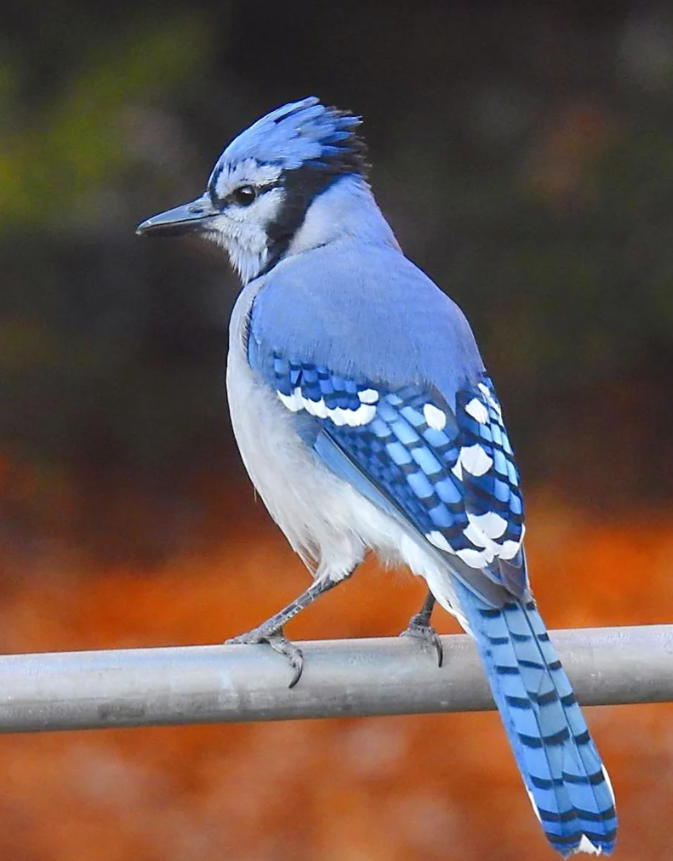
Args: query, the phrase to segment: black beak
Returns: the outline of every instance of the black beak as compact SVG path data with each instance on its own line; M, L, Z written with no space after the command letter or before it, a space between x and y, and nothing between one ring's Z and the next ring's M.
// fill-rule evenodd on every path
M206 222L219 214L213 206L209 198L205 195L190 203L184 204L153 216L139 224L136 229L136 234L144 236L178 236L193 232L200 232L206 229Z

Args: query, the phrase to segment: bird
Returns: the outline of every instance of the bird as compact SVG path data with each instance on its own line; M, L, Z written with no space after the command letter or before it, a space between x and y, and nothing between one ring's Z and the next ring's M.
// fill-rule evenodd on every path
M304 664L300 649L283 635L286 623L318 597L349 577L370 550L387 565L404 565L427 582L427 598L405 633L433 645L442 664L441 644L430 621L436 603L455 616L474 640L532 806L550 845L564 857L577 852L612 853L618 821L611 782L530 590L524 547L524 513L521 483L497 394L464 313L422 270L406 257L372 193L361 117L309 97L272 110L238 135L220 154L201 197L146 219L136 229L141 236L199 235L225 249L242 285L231 315L226 382L233 431L247 472L269 512L312 574L311 585L293 602L253 630L228 642L266 643L289 658L296 685Z

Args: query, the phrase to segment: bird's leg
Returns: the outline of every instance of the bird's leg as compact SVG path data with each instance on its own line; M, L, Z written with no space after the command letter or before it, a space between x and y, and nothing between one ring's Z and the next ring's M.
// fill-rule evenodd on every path
M340 579L336 580L326 577L313 582L309 588L293 601L259 626L248 632L225 641L225 645L267 643L277 652L286 656L295 673L288 687L293 688L300 679L303 668L303 657L301 649L284 637L283 632L283 626L321 595L330 590L353 572L352 571Z
M425 645L432 647L436 653L439 667L441 667L443 662L443 650L441 642L434 627L430 623L432 614L436 601L431 591L429 591L423 604L420 611L412 616L409 622L408 628L399 635L402 636L409 636L418 639Z

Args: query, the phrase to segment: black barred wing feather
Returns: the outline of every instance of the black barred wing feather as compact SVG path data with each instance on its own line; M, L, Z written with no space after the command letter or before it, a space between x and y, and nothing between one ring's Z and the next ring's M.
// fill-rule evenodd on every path
M518 474L494 389L487 375L457 391L454 410L440 394L413 385L390 390L373 381L346 379L319 365L293 362L275 355L273 366L274 384L279 398L290 411L307 413L319 421L323 430L355 466L426 539L460 569L479 571L514 595L521 596L527 587L523 552L523 504Z

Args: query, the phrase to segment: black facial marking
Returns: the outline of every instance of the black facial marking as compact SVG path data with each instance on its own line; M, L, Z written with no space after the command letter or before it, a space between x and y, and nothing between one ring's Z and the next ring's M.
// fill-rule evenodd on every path
M217 183L224 169L224 165L218 164L214 170L209 181L207 189L209 195L213 206L217 206L221 205L221 202L217 195L216 191Z
M303 221L309 206L313 199L327 188L335 180L335 175L313 167L306 166L288 171L283 175L284 200L275 220L268 227L270 259L274 262L284 253Z
M359 124L355 121L348 137L340 141L326 141L326 150L320 159L308 162L299 168L285 171L281 178L282 185L285 191L284 201L275 220L268 227L269 249L269 258L265 271L271 269L287 249L297 231L301 226L311 203L316 197L330 187L335 180L344 175L357 174L367 178L368 170L366 143L356 132L355 127ZM339 116L351 116L348 112L329 109Z

